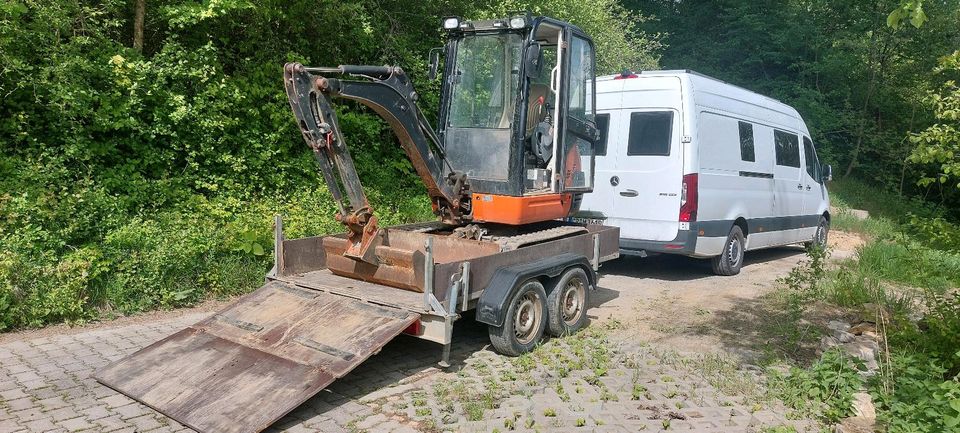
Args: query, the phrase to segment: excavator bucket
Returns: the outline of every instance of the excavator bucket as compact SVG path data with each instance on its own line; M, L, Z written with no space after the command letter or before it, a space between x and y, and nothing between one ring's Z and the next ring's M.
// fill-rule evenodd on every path
M143 403L200 432L254 433L263 430L338 378L348 373L419 318L419 314L386 306L371 304L355 298L301 288L284 282L274 281L241 298L211 317L178 332L100 370L93 376L101 383Z

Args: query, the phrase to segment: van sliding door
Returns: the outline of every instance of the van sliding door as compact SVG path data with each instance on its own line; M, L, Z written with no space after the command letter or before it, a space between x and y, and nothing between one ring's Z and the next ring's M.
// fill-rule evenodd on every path
M804 184L801 177L802 171L802 165L799 136L795 133L776 129L774 133L775 157L774 181L775 185L775 214L777 223L769 229L779 231L778 243L789 243L801 241L800 221L803 214Z

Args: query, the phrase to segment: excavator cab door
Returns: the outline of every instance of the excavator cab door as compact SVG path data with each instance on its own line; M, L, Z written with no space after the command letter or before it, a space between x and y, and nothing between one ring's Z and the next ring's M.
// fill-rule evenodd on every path
M561 97L565 98L565 103L560 104L566 111L560 115L561 122L558 129L562 134L558 139L554 157L556 163L554 173L559 173L555 188L556 192L589 192L593 190L594 149L597 139L597 128L595 122L595 97L594 50L591 40L569 27L566 29L561 51L562 68L566 71L566 78L561 85Z

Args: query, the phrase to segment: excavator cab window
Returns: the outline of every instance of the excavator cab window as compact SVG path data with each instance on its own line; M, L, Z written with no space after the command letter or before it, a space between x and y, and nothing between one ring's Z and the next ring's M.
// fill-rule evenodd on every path
M447 143L453 143L447 155L451 165L471 179L506 182L509 176L511 145L511 134L518 92L523 39L519 33L468 34L457 42L457 49L453 68L447 79L450 85L450 103L446 123Z

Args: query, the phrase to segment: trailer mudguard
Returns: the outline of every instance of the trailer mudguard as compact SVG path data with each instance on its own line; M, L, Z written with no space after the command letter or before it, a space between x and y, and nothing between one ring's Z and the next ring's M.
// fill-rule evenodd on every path
M483 290L476 307L476 321L494 326L502 326L510 298L519 284L532 278L544 277L555 278L559 276L567 269L572 266L582 267L587 273L591 289L596 287L597 274L593 270L588 259L582 255L570 253L564 253L559 255L542 259L537 261L515 265L499 269L491 279L487 287Z

